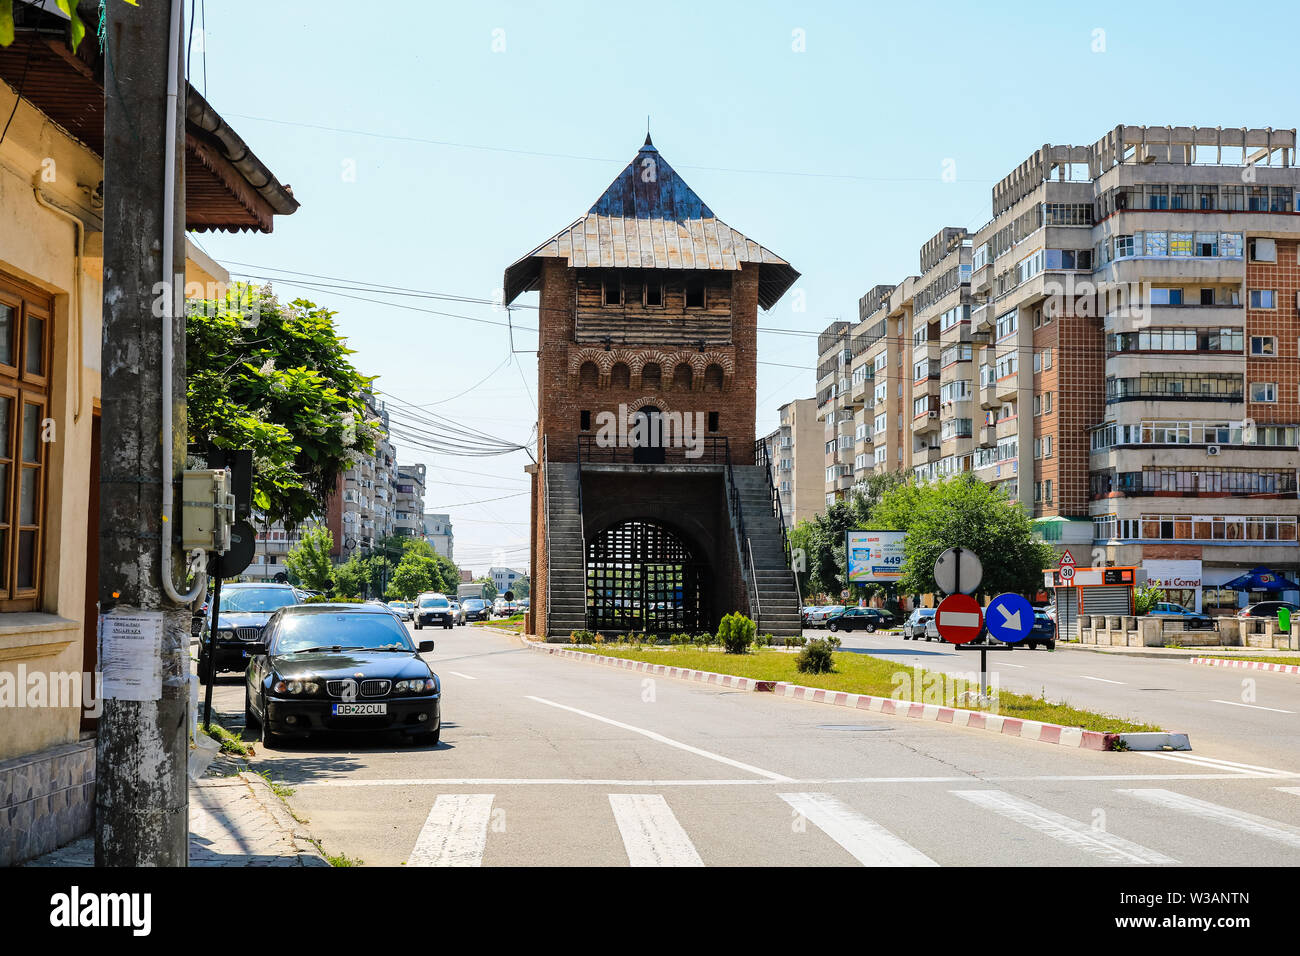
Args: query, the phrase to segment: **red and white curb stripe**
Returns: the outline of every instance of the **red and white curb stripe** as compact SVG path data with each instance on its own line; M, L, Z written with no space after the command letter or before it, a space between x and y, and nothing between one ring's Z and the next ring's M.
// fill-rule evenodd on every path
M1262 670L1293 674L1300 674L1300 665L1280 664L1268 662L1198 657L1192 657L1189 662L1196 664L1233 668Z
M527 647L546 653L655 675L753 691L771 692L780 697L828 704L889 715L937 722L1078 749L1101 751L1113 750L1116 741L1129 735L1088 731L1078 728L1013 718L960 708L954 708L809 687L781 682L759 680L583 652L526 640Z

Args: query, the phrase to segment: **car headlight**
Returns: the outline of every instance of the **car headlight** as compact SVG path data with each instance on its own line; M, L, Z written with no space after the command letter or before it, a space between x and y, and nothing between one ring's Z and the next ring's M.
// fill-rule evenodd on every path
M218 628L217 633L217 639L221 640L230 641L234 641L236 636L234 628Z
M397 693L429 693L436 689L436 682L431 678L421 679L400 680L395 683L394 688Z
M319 694L322 690L322 686L318 681L310 680L292 679L288 681L279 678L273 685L273 689L278 693L285 693L296 696L307 696Z

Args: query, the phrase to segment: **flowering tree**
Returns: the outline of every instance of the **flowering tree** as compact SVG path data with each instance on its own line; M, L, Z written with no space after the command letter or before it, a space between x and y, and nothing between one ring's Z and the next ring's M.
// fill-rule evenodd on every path
M372 453L381 423L366 420L362 393L374 379L361 375L347 358L352 353L337 334L332 312L301 298L283 306L266 287L235 284L223 299L190 302L187 317L187 392L190 441L202 448L211 444L223 449L252 449L254 458L253 506L268 524L280 520L290 527L323 514L326 499L334 492L338 477L361 455Z

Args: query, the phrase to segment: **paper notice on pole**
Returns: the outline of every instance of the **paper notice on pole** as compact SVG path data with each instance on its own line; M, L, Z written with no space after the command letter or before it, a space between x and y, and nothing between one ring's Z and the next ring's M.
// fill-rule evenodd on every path
M162 698L161 643L163 631L163 613L159 611L114 611L99 617L100 644L99 664L102 675L102 698L107 699L141 701L156 700Z

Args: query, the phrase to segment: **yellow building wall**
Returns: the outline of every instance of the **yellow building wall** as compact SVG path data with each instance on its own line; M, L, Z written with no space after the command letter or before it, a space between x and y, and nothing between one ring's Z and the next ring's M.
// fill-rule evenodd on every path
M21 672L77 673L81 672L91 457L92 409L98 401L102 324L102 210L94 197L103 177L101 160L23 100L0 147L0 273L48 292L54 300L50 417L54 420L54 440L48 449L42 607L35 613L0 613L0 701L4 695L4 681L13 689ZM79 740L80 707L0 706L0 761ZM230 278L220 266L191 246L187 266L187 282L226 284ZM0 82L0 115L7 116L15 103L12 89ZM78 232L73 217L83 224L81 268L77 266ZM63 211L48 209L41 200Z

